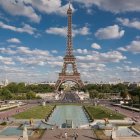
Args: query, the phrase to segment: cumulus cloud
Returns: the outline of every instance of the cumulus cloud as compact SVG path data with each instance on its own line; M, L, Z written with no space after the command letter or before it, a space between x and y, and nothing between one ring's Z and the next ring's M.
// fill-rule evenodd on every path
M26 65L31 67L32 66L44 66L49 64L49 65L53 67L60 66L60 61L62 64L63 60L63 57L59 56L56 56L52 55L57 53L57 51L55 50L49 51L45 50L35 49L31 49L27 47L23 46L19 46L17 47L12 48L10 47L4 48L0 48L0 53L4 56L1 56L0 61L1 62L4 64L12 64L16 63L17 65L17 63L23 65L23 66ZM3 57L5 56L10 56L8 57Z
M65 37L67 34L67 27L61 27L63 28L56 27L52 27L48 29L47 28L46 33L51 34L63 36Z
M17 44L16 43L16 47L14 47L0 48L0 54L4 56L0 56L0 71L2 70L4 65L6 65L7 69L6 71L11 81L15 81L14 77L18 75L17 81L31 81L29 80L36 81L36 82L46 80L44 81L57 80L58 72L60 72L62 68L63 62L63 56L59 56L59 54L55 55L52 54L57 50L47 51L46 49L46 51L38 49L31 49L27 47L23 46L17 46L19 44ZM97 51L90 50L84 49L77 49L76 51L75 49L76 56L78 63L77 62L78 71L81 72L81 75L84 80L97 81L110 81L115 78L120 76L121 78L121 75L116 75L117 70L116 72L114 68L109 68L108 65L119 62L126 59L127 58L118 51L112 51L101 53ZM128 71L133 71L132 73L136 73L134 71L138 71L137 67L129 67L131 68L123 69L118 69L122 71L122 72L129 73ZM0 79L4 74L0 73ZM133 80L136 77L134 76ZM45 67L45 71L44 73L44 69ZM90 76L88 75L90 72ZM7 56L9 57L4 57Z
M38 23L39 23L41 18L36 14L34 9L31 7L33 6L27 5L24 3L24 0L1 0L0 2L0 6L7 12L12 15L17 16L24 16L28 18L32 21Z
M135 28L140 30L140 21L137 19L133 19L131 20L127 18L117 18L117 22L118 21L123 25L129 27Z
M114 26L109 26L105 28L101 28L96 31L95 36L100 39L113 39L120 38L124 35L125 31L120 29L121 28L117 25L112 25Z
M27 33L31 35L35 33L36 29L37 28L34 28L27 24L23 24L23 26L24 27L20 28L14 26L8 25L0 21L0 28L9 30L21 33Z
M126 66L126 65L122 67L118 67L117 69L122 71L123 72L127 73L125 72L129 73L134 74L139 74L140 70L140 68L138 67L134 67Z
M79 55L77 56L78 60L84 62L88 61L89 62L91 61L103 63L109 63L116 62L114 63L119 62L122 60L123 60L127 59L125 55L124 57L119 51L110 51L105 53L101 53L96 51L88 51L88 54L85 56ZM80 52L79 54L81 54Z
M8 39L7 42L12 43L21 43L21 41L17 38L10 38L12 39Z
M15 64L13 60L11 59L13 58L0 56L0 63L8 65L14 65Z
M20 46L19 48L18 46L16 52L19 54L26 55L35 56L36 55L45 56L49 56L50 55L49 51L47 51L36 49L32 50L29 48L24 46Z
M47 60L47 58L39 56L37 57L31 57L25 58L27 57L22 57L18 56L16 59L16 61L20 62L21 64L25 64L31 66L37 65L42 66L44 66L46 64Z
M101 46L99 44L95 43L94 42L91 46L91 48L99 50L100 48L101 50Z
M52 50L51 52L55 54L59 53L58 52L57 50Z
M127 50L132 52L135 53L140 53L140 41L138 40L134 41L133 41L127 46L126 47Z
M39 11L47 14L52 14L52 13L64 16L65 14L66 16L66 12L67 10L69 5L68 4L64 5L62 5L62 1L60 0L24 0L26 4L29 4L33 6L31 7L33 7ZM71 7L74 12L75 10L71 4Z
M74 51L76 52L74 53L83 54L88 54L89 53L87 49L78 49Z
M127 46L118 48L118 50L123 51L129 51L135 54L140 53L140 40L135 40L133 41L128 45Z
M138 0L127 0L127 2L124 0L85 0L87 1L81 0L73 0L79 3L81 3L85 5L85 7L89 8L94 5L96 5L99 9L112 12L112 13L116 13L129 12L140 11L140 1Z
M85 70L85 69L88 70L86 69L91 70L89 69L96 71L104 71L106 66L105 64L100 64L94 63L90 62L92 63L80 63L78 64L79 68Z
M120 47L117 49L120 51L126 52L128 50L126 48Z
M0 47L0 53L2 54L6 54L11 55L16 54L16 52L10 48L6 48L2 47L1 49ZM10 45L10 47L11 47L11 46Z
M50 34L59 35L65 37L67 36L67 27L52 27L48 29L47 28L46 33ZM85 26L86 27L84 27L77 29L74 27L73 30L73 37L77 35L84 35L82 36L89 35L90 34L89 29L89 28Z

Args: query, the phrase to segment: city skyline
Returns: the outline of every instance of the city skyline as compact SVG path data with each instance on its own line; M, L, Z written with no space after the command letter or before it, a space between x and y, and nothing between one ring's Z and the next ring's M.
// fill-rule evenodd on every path
M139 82L140 76L140 64L139 66L140 52L140 1L136 0L133 1L129 0L125 1L105 0L89 0L85 1L81 0L73 0L71 6L73 10L73 43L74 53L77 59L77 63L78 69L81 74L82 80L87 81L97 82L101 81L106 82L113 82L119 80L124 81ZM58 77L58 73L61 71L63 63L63 56L65 55L66 45L67 23L67 18L66 13L68 6L68 1L66 0L13 0L1 0L0 3L0 69L0 81L4 80L6 76L11 81L19 82L23 81L27 82L56 81Z

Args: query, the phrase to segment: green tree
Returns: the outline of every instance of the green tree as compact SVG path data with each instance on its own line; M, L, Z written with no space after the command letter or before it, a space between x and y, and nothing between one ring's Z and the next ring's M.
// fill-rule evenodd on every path
M90 90L89 93L90 98L95 99L93 98L98 98L99 96L99 92L96 90Z
M26 91L25 83L23 82L19 83L18 82L17 87L18 93L25 93Z
M3 89L1 93L1 95L4 100L8 100L12 98L12 96L11 92L7 89Z
M12 93L17 93L18 92L18 88L16 83L14 82L13 82L9 84L4 88L6 88Z
M34 92L30 91L31 92L26 93L26 98L29 99L35 99L36 98L36 94Z
M120 96L125 100L129 94L128 91L129 90L123 90L125 91L121 91Z

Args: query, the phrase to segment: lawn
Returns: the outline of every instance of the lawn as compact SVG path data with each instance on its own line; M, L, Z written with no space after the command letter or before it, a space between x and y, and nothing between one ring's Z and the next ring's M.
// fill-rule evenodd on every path
M91 116L92 119L102 119L106 118L111 119L125 119L123 118L126 117L121 114L117 113L114 111L113 111L101 106L85 106L85 108L90 116Z
M54 107L53 105L47 105L45 106L38 106L31 108L26 111L13 116L14 118L19 119L32 119L30 118L35 119L43 119L47 117L51 112Z

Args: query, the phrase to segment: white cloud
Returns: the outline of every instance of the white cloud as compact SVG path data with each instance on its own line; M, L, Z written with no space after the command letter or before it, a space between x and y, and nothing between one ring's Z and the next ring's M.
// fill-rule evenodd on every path
M63 65L63 61L49 61L48 64L52 66L50 67L56 67L57 66L62 67Z
M95 43L94 42L91 46L91 48L96 49L101 49L101 46L99 44Z
M8 65L14 65L15 64L13 60L11 59L13 58L0 56L0 63Z
M47 28L46 33L51 34L58 35L66 37L67 35L67 27L52 27L48 29ZM84 27L77 29L74 28L73 31L73 36L80 35L84 35L82 36L89 35L90 34L89 29L89 28L85 26L86 27Z
M132 62L130 61L124 61L125 64L132 64Z
M57 80L58 73L61 72L62 67L63 63L63 56L53 55L53 50L51 51L46 51L38 49L31 49L27 47L21 46L22 47L15 46L17 47L1 48L0 49L0 53L5 55L0 57L0 63L2 64L0 67L0 79L4 78L4 73L7 73L7 74L9 78L8 79L12 81L33 81L37 82L44 81ZM115 78L119 79L120 76L123 80L126 77L122 76L121 77L120 70L124 76L124 72L128 75L130 70L131 72L132 70L133 77L133 79L131 75L131 80L135 80L139 79L137 74L137 79L134 73L139 74L138 69L140 68L138 67L134 67L119 69L119 72L112 67L108 67L110 66L110 64L122 61L122 60L126 60L126 57L121 54L120 52L116 51L111 51L103 53L98 52L96 51L84 49L78 49L74 51L80 55L77 55L77 59L78 63L77 64L78 70L81 74L83 80L87 80L96 82L97 81L114 81ZM3 67L5 64L7 68L6 72L5 71ZM12 55L11 51L13 51L14 55ZM114 64L119 66L120 63L116 64ZM117 71L119 74L118 76L116 73ZM3 68L3 72L2 74L2 70ZM15 80L15 76L17 77ZM9 56L7 57L4 56Z
M12 15L17 16L24 16L28 18L32 21L38 23L39 23L41 18L36 14L34 9L29 5L26 5L24 1L25 0L1 0L0 3L0 4L5 11Z
M117 22L118 21L123 25L128 27L132 27L140 30L140 21L138 19L134 19L130 20L127 18L117 18Z
M67 4L65 5L60 7L54 12L59 15L66 16L67 15L67 11L69 6L69 4ZM71 8L74 14L75 10L76 11L72 5L71 4Z
M9 55L10 54L11 55L12 53L12 55L17 53L16 52L10 48L6 48L2 47L4 48L0 48L0 53L3 54L8 54Z
M81 27L83 28L75 29L73 30L73 34L74 36L79 34L80 35L84 35L82 36L86 35L89 35L90 34L89 29L88 27Z
M128 45L127 46L118 48L118 50L123 51L129 51L135 54L140 53L140 40L135 40L133 41Z
M0 60L1 60L0 62L4 63L2 64L6 64L10 63L9 64L13 62L17 64L18 62L18 64L22 64L23 66L27 65L28 66L43 66L47 65L47 63L51 65L48 65L54 67L59 66L60 62L62 63L63 57L59 56L53 56L53 53L55 53L56 55L57 51L55 50L49 51L45 50L35 49L31 50L30 48L23 46L19 46L21 47L14 47L0 48L0 53L5 56L9 56L10 57L5 57L1 56Z
M140 41L138 40L134 41L133 41L127 46L126 47L127 50L132 52L135 53L140 53Z
M47 58L39 56L37 57L31 57L25 58L27 57L22 57L18 56L16 59L16 61L21 62L19 63L31 66L37 65L40 66L44 66L47 62Z
M140 11L140 1L138 0L126 0L128 1L124 0L85 0L87 1L83 0L73 0L80 3L81 3L85 5L85 7L89 8L94 5L96 5L99 9L112 12L114 13L129 12Z
M140 68L136 67L124 66L123 69L124 72L136 73L140 72Z
M63 36L65 37L67 34L67 27L61 27L63 28L56 27L52 27L48 29L47 28L46 33L51 34Z
M8 39L7 42L12 43L21 43L21 41L19 39L15 38L10 38L12 39Z
M51 52L55 54L59 53L58 52L57 50L52 50Z
M96 51L87 51L89 52L85 55L87 56L78 55L77 57L79 61L86 62L88 61L89 62L91 61L103 63L109 63L116 62L114 63L119 62L122 60L125 60L126 58L126 56L124 56L118 51L110 51L105 53L101 53ZM81 52L82 52L81 50L80 53L78 54L82 54Z
M82 54L88 54L88 50L86 49L78 49L74 51L77 53Z
M126 52L128 50L126 48L120 47L118 49L119 51L123 51Z
M105 64L98 64L94 63L90 62L92 63L78 63L79 68L83 70L87 70L90 71L90 69L96 71L104 71L106 66Z
M101 28L96 31L95 36L100 39L111 39L120 38L124 35L125 31L120 29L121 28L117 25L112 25L114 26L109 26L105 28Z
M30 50L30 48L24 46L20 46L19 48L18 46L16 52L19 54L33 56L51 56L49 51L45 50L33 49L35 50Z
M23 26L24 27L20 28L14 26L8 25L0 21L0 28L1 28L13 31L21 33L27 33L31 35L35 33L36 29L27 24L23 24Z
M63 6L62 7L62 3L61 0L25 0L25 3L30 4L36 9L41 12L48 14L52 14L52 13L64 16L65 15L66 15L68 7L68 4L67 4ZM71 4L71 7L74 12L75 10Z

